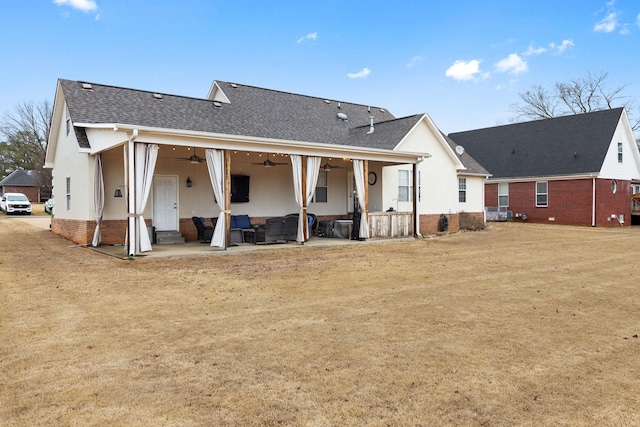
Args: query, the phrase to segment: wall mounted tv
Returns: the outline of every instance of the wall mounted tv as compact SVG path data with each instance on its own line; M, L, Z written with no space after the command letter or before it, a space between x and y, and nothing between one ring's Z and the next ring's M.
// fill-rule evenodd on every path
M244 203L249 202L250 176L244 175L231 175L231 203Z

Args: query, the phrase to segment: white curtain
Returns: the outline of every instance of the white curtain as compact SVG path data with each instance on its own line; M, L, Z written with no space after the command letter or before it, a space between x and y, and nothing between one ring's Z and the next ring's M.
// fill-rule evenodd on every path
M304 208L302 192L302 156L298 155L290 155L292 167L292 174L294 186L294 194L296 202L299 208L299 215L297 235L296 242L305 242L304 231L304 221L303 223Z
M208 169L214 193L220 212L211 241L210 246L215 247L225 248L226 222L226 218L224 186L224 178L225 174L224 167L224 150L208 149L205 152Z
M138 218L136 222L134 219L135 243L135 248L129 248L129 255L132 256L144 252L152 250L151 243L144 218L142 216L148 200L151 188L156 163L158 154L158 144L135 143L134 148L134 167L135 175L133 185L135 193L135 207L130 206L128 207L130 217Z
M312 200L318 180L322 157L308 157L307 159L306 202L307 207ZM310 230L307 226L307 240L310 235Z
M353 160L354 176L358 197L358 199L361 215L359 234L360 239L369 239L368 217L365 204L365 186L367 182L366 178L364 175L364 160Z
M104 204L104 188L103 173L101 155L97 154L95 157L94 166L94 206L96 225L92 242L92 246L97 247L101 241L101 223L103 218Z
M295 199L299 209L299 216L297 236L296 242L303 242L309 239L309 227L306 228L306 236L303 217L306 213L305 210L314 194L317 183L322 157L307 157L306 176L306 193L303 200L302 191L302 156L298 155L290 155L292 166L292 172L294 184Z

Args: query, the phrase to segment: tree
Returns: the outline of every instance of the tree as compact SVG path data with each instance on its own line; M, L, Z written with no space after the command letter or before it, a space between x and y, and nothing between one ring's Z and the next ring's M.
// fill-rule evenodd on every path
M634 102L623 96L623 92L627 85L618 86L611 90L606 87L608 72L601 72L598 76L589 73L585 76L565 82L556 82L552 89L545 88L540 85L532 85L528 91L518 94L520 98L520 103L512 104L511 109L518 114L518 118L535 119L544 119L573 114L578 114L620 107L626 107L628 113L631 117ZM632 128L637 131L640 127L640 120L632 121Z
M44 169L48 134L49 135L52 112L52 105L46 100L38 105L26 102L18 105L13 113L5 113L0 124L0 132L6 140L0 142L0 180L15 170L19 169L36 170L36 183L41 189L41 195L47 195L51 193L51 169Z

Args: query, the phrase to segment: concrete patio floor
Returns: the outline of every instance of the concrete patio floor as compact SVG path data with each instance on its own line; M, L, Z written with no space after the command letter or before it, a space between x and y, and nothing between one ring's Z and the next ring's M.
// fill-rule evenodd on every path
M303 247L319 247L372 244L386 242L402 240L413 240L413 238L399 239L376 239L364 241L358 241L346 239L334 238L324 238L315 236L303 245L293 242L268 244L270 245L245 243L225 249L210 247L208 243L193 242L189 242L182 244L156 245L152 245L152 251L143 253L135 257L135 259L142 259L161 258L185 256L211 256L268 250L274 251L279 250L293 249ZM94 248L89 248L101 253L123 259L128 259L124 245L101 245Z
M391 242L414 240L414 237L394 239L371 239L364 241L360 241L338 238L327 238L314 236L303 245L293 242L268 244L270 245L245 243L225 249L210 247L208 243L190 242L182 244L152 245L152 251L139 254L133 259L141 259L164 258L186 256L212 256L266 250L278 250L293 249L303 247L318 247L372 244ZM88 248L107 255L122 259L129 259L125 249L124 245L101 245L97 247L86 246ZM51 216L17 216L10 218L25 222L35 227L50 230Z

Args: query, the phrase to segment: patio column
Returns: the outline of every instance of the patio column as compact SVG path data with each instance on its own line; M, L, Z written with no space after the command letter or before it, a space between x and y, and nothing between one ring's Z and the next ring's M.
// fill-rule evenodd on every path
M135 256L136 240L136 228L135 213L136 209L135 202L136 198L135 189L135 165L134 161L135 155L135 139L137 136L137 132L132 136L127 143L126 167L126 179L125 184L127 191L127 248L128 256L131 257Z
M414 237L418 237L419 233L419 227L418 204L418 170L417 165L415 162L413 165L413 198L414 233Z
M302 214L299 219L303 224L303 234L304 238L302 243L309 241L309 236L307 214L307 209L308 207L306 193L307 195L307 156L302 156L302 169L301 192L301 199L303 202L302 210Z
M231 220L230 222L231 216L231 154L229 150L225 148L224 153L224 207L225 222L226 227L225 234L225 248L229 248L231 245Z
M363 165L364 187L364 204L363 211L360 218L365 220L367 229L369 228L368 219L369 198L369 194L368 173L369 175L368 166L368 160L364 160Z

